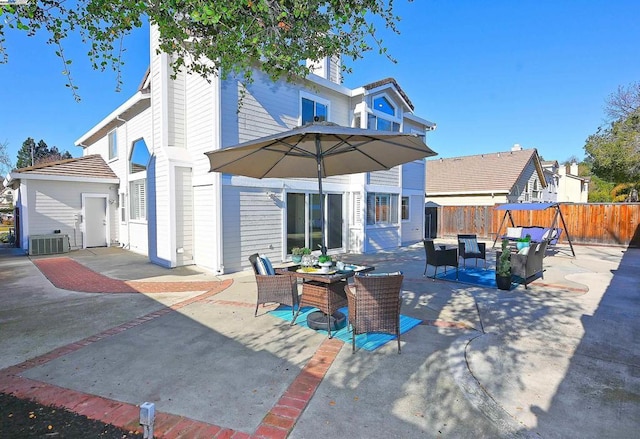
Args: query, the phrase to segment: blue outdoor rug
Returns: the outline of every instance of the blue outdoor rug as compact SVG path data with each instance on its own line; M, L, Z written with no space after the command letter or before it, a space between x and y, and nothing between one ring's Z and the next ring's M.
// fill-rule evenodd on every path
M495 270L472 267L468 267L466 268L459 268L457 282L469 284L487 288L497 288L495 277ZM443 270L435 277L438 279L452 281L456 282L456 274L455 269L448 269L446 275ZM512 281L511 288L512 289L516 288L519 284L516 277L516 282Z
M356 348L372 351L392 340L395 340L395 335L380 333L367 333L356 335ZM400 317L400 333L404 334L422 322L421 320L402 315ZM268 313L274 316L290 322L292 321L292 316L291 307L283 305ZM309 313L319 311L315 308L311 307L303 307L298 316L295 324L302 327L310 329L307 324L307 317ZM352 337L351 332L347 330L348 324L345 327L336 331L332 330L332 336L347 343L352 343ZM344 307L339 310L346 316L348 315L348 308ZM315 331L324 334L329 334L324 330L317 330Z

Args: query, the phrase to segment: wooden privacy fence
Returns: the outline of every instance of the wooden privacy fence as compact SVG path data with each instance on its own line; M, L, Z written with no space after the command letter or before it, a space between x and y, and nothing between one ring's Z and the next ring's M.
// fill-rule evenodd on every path
M640 203L589 203L581 204L561 203L560 208L573 244L595 244L640 247ZM438 237L453 237L462 233L473 233L486 240L494 240L506 211L495 210L495 206L440 206L438 210ZM516 226L537 226L550 227L555 213L554 208L540 211L510 211ZM566 231L564 231L559 242L567 244ZM557 227L564 228L559 217ZM504 227L511 225L507 222ZM503 229L503 234L507 231Z

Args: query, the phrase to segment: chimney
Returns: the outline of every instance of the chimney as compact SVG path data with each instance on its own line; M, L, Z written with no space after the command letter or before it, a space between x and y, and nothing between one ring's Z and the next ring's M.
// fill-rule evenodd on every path
M574 161L572 161L570 165L570 174L576 176L578 176L578 164Z
M338 84L342 84L342 64L340 56L334 56L330 58L326 57L318 61L307 60L306 63L307 67L310 67L312 73Z
M517 143L512 146L511 151L521 151L523 149L520 144L517 144Z

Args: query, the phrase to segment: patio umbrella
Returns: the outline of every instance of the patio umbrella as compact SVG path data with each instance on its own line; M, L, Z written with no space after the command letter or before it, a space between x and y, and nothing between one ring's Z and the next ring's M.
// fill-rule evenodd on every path
M221 172L257 178L317 178L320 198L321 253L326 254L322 181L324 177L390 169L395 166L415 160L436 155L418 135L386 131L369 130L345 127L330 122L315 122L284 132L260 138L223 149L205 153L210 161L210 172Z

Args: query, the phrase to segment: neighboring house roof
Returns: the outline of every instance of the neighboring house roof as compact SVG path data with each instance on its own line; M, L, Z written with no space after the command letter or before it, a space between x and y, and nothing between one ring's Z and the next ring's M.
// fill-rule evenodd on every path
M426 173L426 188L427 196L502 193L510 193L529 162L533 160L540 178L541 184L546 185L543 172L536 149L519 150L450 158L442 158L434 160L427 160Z
M21 179L55 180L64 181L74 181L114 183L120 182L118 178L99 153L78 158L67 159L53 162L39 164L34 166L21 168L10 173L4 183L8 186Z

